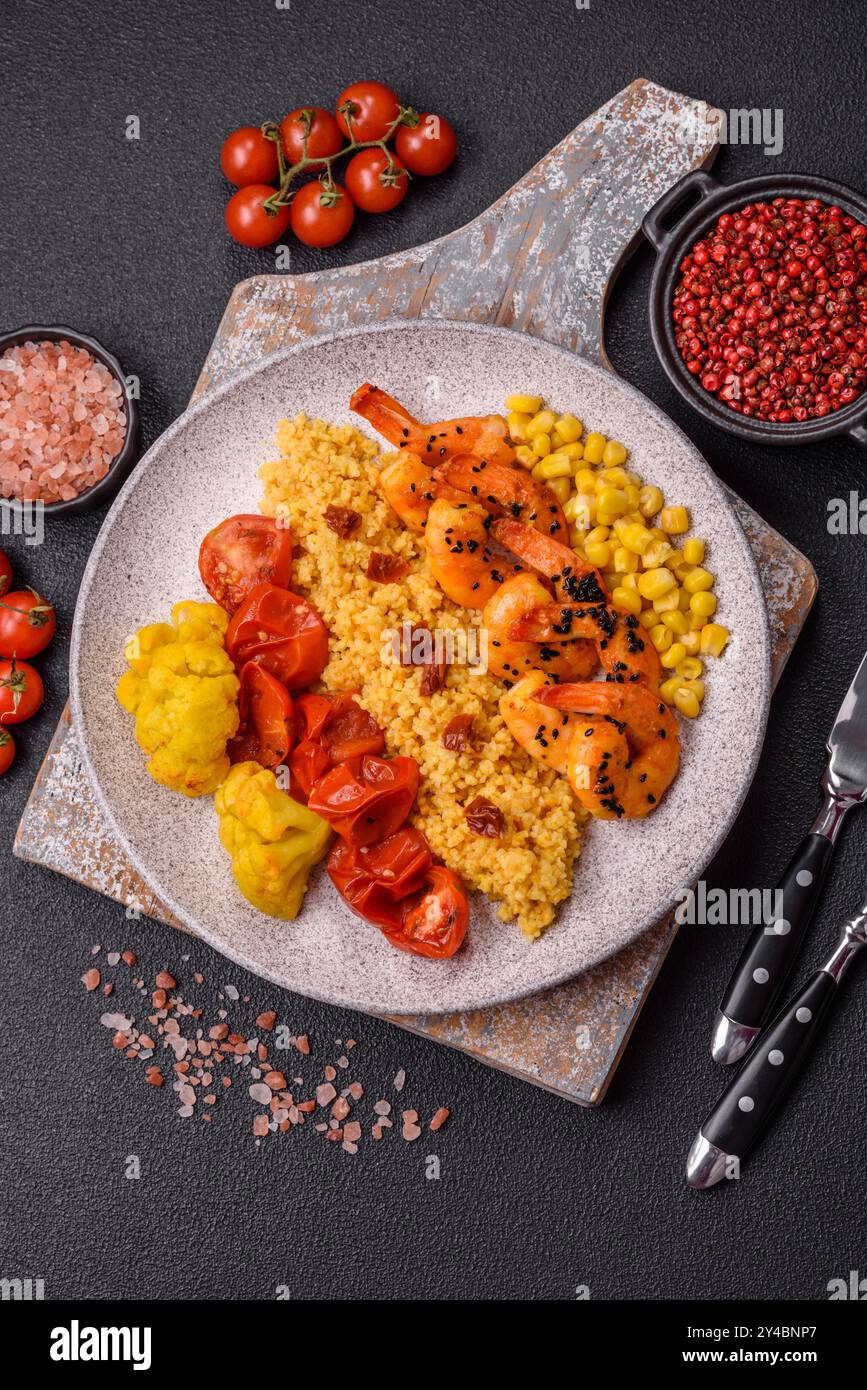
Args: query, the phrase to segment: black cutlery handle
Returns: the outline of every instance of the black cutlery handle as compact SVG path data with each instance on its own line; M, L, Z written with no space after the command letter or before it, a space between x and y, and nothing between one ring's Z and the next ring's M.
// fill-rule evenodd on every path
M757 927L748 940L728 985L720 1010L729 1019L745 1028L759 1028L765 1021L796 960L805 934L816 907L834 848L832 839L811 832L802 840L785 871L778 886L779 911L774 923Z
M837 982L824 969L814 974L797 996L788 1003L763 1034L701 1128L704 1138L728 1155L742 1160L752 1147L784 1096L812 1046L824 1015L837 992Z

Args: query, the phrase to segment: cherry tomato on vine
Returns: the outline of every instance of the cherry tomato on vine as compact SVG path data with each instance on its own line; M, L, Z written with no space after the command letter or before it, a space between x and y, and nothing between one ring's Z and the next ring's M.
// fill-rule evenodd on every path
M279 166L276 142L263 136L260 129L254 126L243 126L231 133L224 142L221 150L220 161L222 171L227 180L238 187L243 187L256 184L269 184L276 180Z
M0 551L0 597L9 588L12 578L12 566L4 551Z
M280 124L283 150L286 160L293 165L301 161L304 156L304 136L307 131L307 159L321 159L337 153L343 145L342 133L334 116L330 111L317 107L309 106L296 108L287 115Z
M395 142L396 152L411 173L426 176L438 175L451 165L457 152L457 141L454 129L446 119L430 113L421 113L416 126L401 125L397 130Z
M317 179L302 186L294 196L289 208L291 229L298 239L305 244L314 247L330 247L344 239L352 225L355 213L354 204L345 189L336 184L327 186Z
M270 214L262 204L276 193L275 187L262 183L254 183L241 188L233 195L226 206L225 217L227 229L235 241L244 246L258 248L274 243L283 235L289 223L289 206L280 206L275 214Z
M23 590L9 593L0 598L0 656L30 658L38 654L48 646L56 631L56 620L53 607L33 590Z
M38 671L26 661L18 662L14 659L0 661L0 725L23 723L37 713L44 700L44 686Z
M214 601L230 614L234 613L254 587L265 582L286 588L291 577L293 545L288 527L278 525L274 519L257 514L245 514L227 518L205 536L199 554L199 569L203 584Z
M0 775L3 775L13 763L15 756L15 744L11 735L4 729L0 727Z
M390 164L387 154L381 149L375 147L359 151L349 162L345 175L347 189L355 204L368 213L380 213L390 211L402 201L408 189L409 177L401 161L393 156Z
M340 95L337 102L337 122L344 135L359 142L379 140L384 137L399 115L400 104L394 91L382 83L375 81L359 81L348 86Z

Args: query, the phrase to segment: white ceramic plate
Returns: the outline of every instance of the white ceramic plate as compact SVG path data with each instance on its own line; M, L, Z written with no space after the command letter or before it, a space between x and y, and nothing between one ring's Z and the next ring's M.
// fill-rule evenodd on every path
M288 989L365 1011L409 1013L478 1008L559 984L627 944L661 917L696 879L724 840L753 777L764 733L771 682L766 608L752 554L721 485L686 437L638 392L601 368L539 340L504 330L436 321L401 323L316 339L268 359L213 393L175 422L147 453L108 514L84 575L76 613L71 658L72 705L92 779L109 818L146 883L189 928L236 962ZM191 802L152 783L133 737L133 722L114 701L114 686L123 669L124 642L141 624L165 619L177 598L205 597L197 573L197 552L203 535L228 514L256 509L262 488L255 475L280 417L297 412L362 425L348 410L349 394L366 379L392 392L422 418L493 412L512 389L530 389L626 444L642 477L663 487L668 501L688 505L696 533L709 539L721 616L734 635L722 661L711 662L703 717L683 722L683 769L658 811L642 822L589 824L572 894L543 938L531 944L476 895L469 941L447 962L427 962L392 950L376 930L350 915L321 868L314 878L298 921L287 925L259 914L237 893L219 837L211 797Z

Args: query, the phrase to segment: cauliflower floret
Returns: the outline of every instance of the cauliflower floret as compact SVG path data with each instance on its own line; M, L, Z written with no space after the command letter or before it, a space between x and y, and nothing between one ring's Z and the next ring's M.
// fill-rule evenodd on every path
M220 841L231 857L234 877L242 894L255 907L268 915L284 919L294 919L299 911L312 867L324 857L331 839L331 830L327 823L280 788L274 773L253 762L235 764L215 796L215 808L220 818Z
M115 693L121 706L136 717L135 733L138 743L149 756L147 770L156 782L191 797L214 792L230 770L225 746L237 731L239 682L223 644L229 616L216 605L191 602L175 603L172 612L173 624L152 624L144 627L128 642L125 653L130 669L121 677Z

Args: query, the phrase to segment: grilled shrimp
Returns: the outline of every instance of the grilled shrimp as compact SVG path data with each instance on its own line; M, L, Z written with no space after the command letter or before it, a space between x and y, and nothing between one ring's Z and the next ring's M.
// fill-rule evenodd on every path
M452 503L445 499L437 499L430 508L424 532L424 545L431 572L446 596L456 603L474 609L483 608L506 578L507 558L491 548L488 531L490 516L483 507L471 502Z
M443 462L456 454L471 454L489 461L510 464L514 462L515 452L507 443L507 425L503 416L465 417L424 425L416 419L392 396L369 383L364 383L350 398L350 408L364 418L395 447L410 450L435 463Z
M505 723L517 743L536 759L557 771L565 774L567 770L570 725L573 718L566 712L558 711L539 703L539 693L548 686L544 673L532 671L520 679L500 697L499 708Z
M496 589L485 605L483 615L483 627L488 633L488 668L511 685L530 671L537 671L565 681L581 680L591 675L597 665L596 650L591 642L575 641L537 643L532 640L516 640L512 634L518 621L551 601L549 592L535 575L526 572L512 575Z
M458 489L480 503L496 517L508 517L528 523L536 530L552 537L564 537L568 535L565 517L560 503L555 494L543 483L536 480L522 468L484 459L464 453L436 467L434 476L438 484Z
M636 618L611 604L600 573L596 568L578 559L572 550L549 537L544 537L518 522L505 519L493 522L491 529L492 537L550 580L562 601L545 603L524 614L513 624L510 634L513 640L543 643L562 643L574 639L588 639L595 642L601 664L610 683L625 684L641 680L654 690L658 690L662 677L662 669L658 654Z
M424 531L431 505L438 496L457 502L467 501L464 493L435 482L432 468L424 464L419 455L409 451L396 457L380 471L379 482L381 489L387 500L402 522L411 530L419 534Z
M567 772L572 788L582 805L598 819L644 818L659 803L679 770L680 744L677 722L670 708L643 683L622 686L596 681L543 687L536 692L539 706L569 713L571 732L568 737Z

